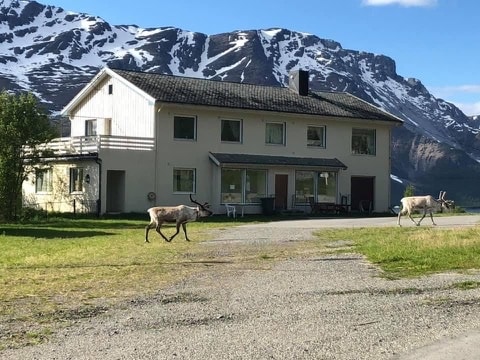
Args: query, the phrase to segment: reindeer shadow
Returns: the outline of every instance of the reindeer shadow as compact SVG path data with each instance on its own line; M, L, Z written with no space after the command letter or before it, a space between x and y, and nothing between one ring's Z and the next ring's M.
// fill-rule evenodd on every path
M36 227L31 228L0 228L0 236L5 235L5 236L20 237L28 237L36 239L62 239L83 238L87 238L95 236L102 236L115 235L112 233L101 231L91 231L93 230L85 231L70 230L60 229L55 229Z

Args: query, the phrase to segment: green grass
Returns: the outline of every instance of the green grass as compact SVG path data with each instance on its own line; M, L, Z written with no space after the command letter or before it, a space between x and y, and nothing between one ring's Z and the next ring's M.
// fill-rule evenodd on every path
M332 230L323 230L317 234L320 239L330 241L349 240L354 243L353 250L362 254L371 262L380 266L385 272L387 276L396 277L405 277L418 276L448 271L467 271L471 269L480 269L480 227L462 229L440 230L431 227L415 228L371 228Z

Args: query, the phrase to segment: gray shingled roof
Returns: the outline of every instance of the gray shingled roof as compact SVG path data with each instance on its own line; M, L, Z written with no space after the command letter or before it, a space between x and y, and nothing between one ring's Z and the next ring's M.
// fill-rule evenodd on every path
M294 157L262 155L242 154L218 153L209 153L209 156L212 161L218 165L228 164L247 165L255 164L258 165L270 165L316 167L321 167L341 169L347 169L347 166L337 159L319 158Z
M401 124L402 120L358 98L347 93L337 92L309 92L308 96L302 96L289 89L284 87L262 86L249 84L217 81L197 78L184 77L115 69L110 69L160 102L233 108L240 109L326 116L343 117L386 121Z

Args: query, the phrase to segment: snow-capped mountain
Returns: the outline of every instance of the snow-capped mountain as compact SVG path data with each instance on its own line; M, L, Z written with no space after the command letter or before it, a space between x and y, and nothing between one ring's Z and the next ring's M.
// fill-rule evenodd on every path
M405 126L395 130L393 135L392 168L396 184L403 178L403 185L397 187L392 200L397 199L406 183L413 183L418 192L436 193L440 190L445 190L458 201L480 201L480 190L475 184L480 175L480 166L476 160L480 158L480 123L466 116L455 106L430 94L420 80L403 77L397 74L394 60L385 56L359 51L343 49L338 42L322 39L314 35L282 29L272 29L237 31L209 36L172 27L152 28L145 29L135 25L111 25L97 16L66 11L61 8L41 4L34 1L0 0L0 87L15 91L27 90L36 94L53 113L61 109L103 66L221 80L277 86L286 86L290 69L304 69L310 71L311 89L349 92L405 120Z

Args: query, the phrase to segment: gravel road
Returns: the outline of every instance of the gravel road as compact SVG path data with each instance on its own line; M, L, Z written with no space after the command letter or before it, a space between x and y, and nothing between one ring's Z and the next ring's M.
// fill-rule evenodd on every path
M80 321L73 326L58 332L47 344L0 352L0 358L5 359L270 359L401 359L415 349L442 339L454 337L480 328L480 289L458 290L451 288L452 284L467 280L480 281L480 273L463 274L449 273L415 279L387 280L381 277L381 272L356 253L347 253L337 255L320 255L310 258L290 259L263 267L223 263L212 264L203 271L160 291L156 296L131 302L100 315ZM211 240L201 245L220 251L224 247L239 244L312 239L312 231L325 226L338 226L326 220L307 220L242 226L214 232ZM470 226L480 219L475 217L440 218L436 219L440 229L452 226ZM363 223L354 219L345 219L343 226L389 226L395 223L394 218L385 218L368 225L369 218Z

